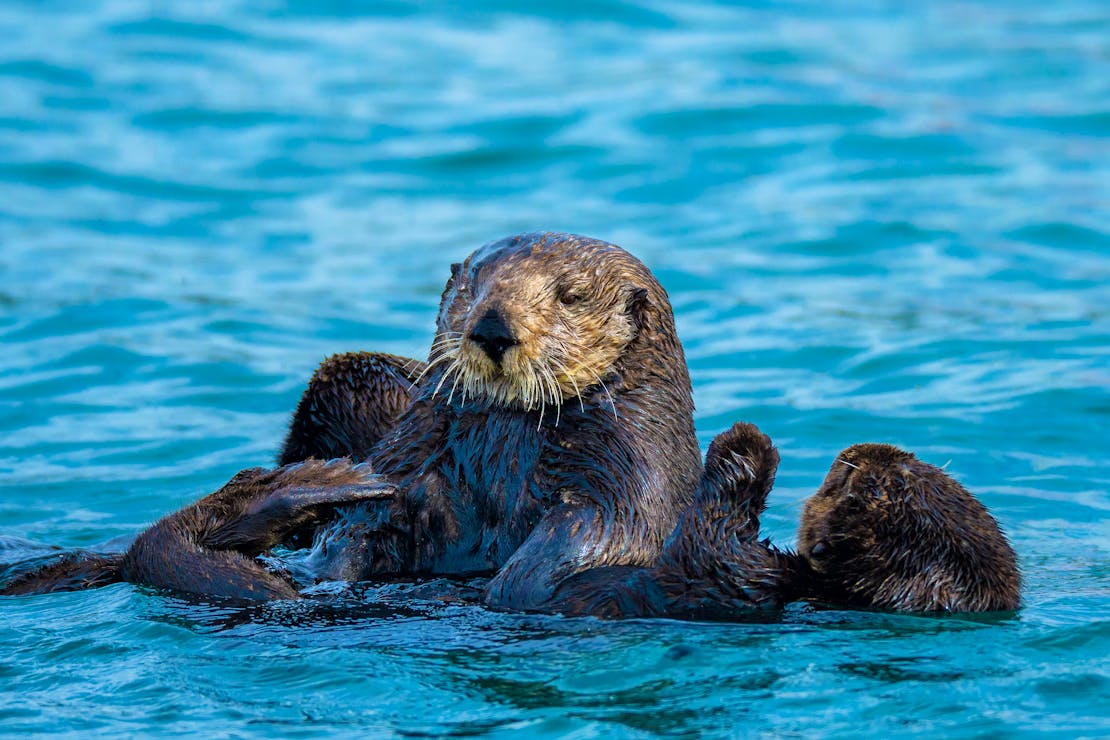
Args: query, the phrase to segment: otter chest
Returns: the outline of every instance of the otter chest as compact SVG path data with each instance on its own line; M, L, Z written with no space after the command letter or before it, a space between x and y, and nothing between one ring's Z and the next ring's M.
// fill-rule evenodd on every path
M444 488L444 501L449 505L455 537L448 537L442 553L427 553L433 561L420 564L438 572L472 572L494 570L500 567L522 542L542 516L540 460L544 433L526 419L483 414L462 418L449 428L445 441L443 457L438 471Z

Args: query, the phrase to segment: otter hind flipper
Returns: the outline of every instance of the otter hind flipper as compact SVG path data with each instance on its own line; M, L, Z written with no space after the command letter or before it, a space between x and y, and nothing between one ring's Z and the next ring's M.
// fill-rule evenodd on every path
M799 554L813 569L816 600L896 611L921 612L941 611L964 612L1014 610L1020 605L1020 574L1013 549L986 507L942 469L919 460L912 454L885 444L861 444L848 448L839 454L820 489L805 503L798 538Z
M324 361L314 373L296 408L278 460L280 466L312 458L329 459L347 456L364 460L372 447L389 432L412 400L414 384L426 368L426 364L417 360L382 353L353 352L333 355Z
M709 448L696 499L697 505L715 508L723 505L730 509L738 509L747 516L749 529L752 525L758 531L758 517L766 509L766 499L773 485L779 461L779 455L770 438L751 423L739 422L714 438Z
M124 580L198 594L250 599L299 598L299 594L291 579L267 570L253 557L279 543L289 533L312 522L333 506L387 498L393 490L367 466L340 459L326 462L314 460L273 470L251 469L239 473L220 490L160 520L137 538L122 559L121 573Z
M312 460L261 473L247 484L253 488L243 503L241 515L218 523L208 529L202 542L208 547L221 550L234 550L250 555L258 554L287 540L289 536L308 525L316 524L329 512L337 506L390 499L396 490L382 476L374 474L367 464L352 464L348 458L326 461Z

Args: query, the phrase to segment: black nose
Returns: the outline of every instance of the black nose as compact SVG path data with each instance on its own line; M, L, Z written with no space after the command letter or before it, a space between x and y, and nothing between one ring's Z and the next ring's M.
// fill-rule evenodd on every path
M478 345L495 363L499 363L507 350L518 343L505 323L498 311L491 309L479 320L469 335L469 339Z

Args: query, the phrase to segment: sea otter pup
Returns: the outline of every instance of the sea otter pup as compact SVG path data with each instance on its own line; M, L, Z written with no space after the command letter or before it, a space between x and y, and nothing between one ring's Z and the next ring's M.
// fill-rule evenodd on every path
M350 499L383 499L348 508L335 522L317 531L309 562L317 577L361 581L406 575L493 573L486 602L504 608L541 608L563 578L592 567L651 564L691 497L702 468L693 427L691 385L667 295L648 269L628 252L606 242L565 234L526 234L487 244L454 268L442 296L429 362L423 368L389 356L346 355L334 358L319 371L299 405L280 460L287 462L310 455L350 454L367 461L359 491L347 480L333 497L325 494L334 483L321 474L304 516L282 515L280 507L255 505L259 493L234 484L166 518L139 536L124 557L120 572L126 580L194 592L263 599L296 597L295 585L283 575L265 570L252 557L316 521L322 508ZM250 476L286 476L289 467L270 472L249 471Z
M904 612L969 612L1015 610L1020 604L1020 575L1012 549L995 521L979 501L943 471L887 444L854 445L840 454L820 489L805 503L797 553L780 550L758 536L759 520L779 460L770 440L751 424L739 424L713 440L694 504L684 514L654 567L603 568L582 572L562 582L547 607L564 614L608 617L663 616L686 618L751 618L795 600Z
M1021 580L1015 554L994 518L979 501L941 469L918 460L914 455L885 444L860 444L841 452L819 490L805 503L798 539L798 552L813 572L811 597L825 602L897 611L993 611L1018 609Z

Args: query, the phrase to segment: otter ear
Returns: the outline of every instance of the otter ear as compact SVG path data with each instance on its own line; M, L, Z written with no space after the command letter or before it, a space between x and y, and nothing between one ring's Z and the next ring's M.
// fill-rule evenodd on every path
M640 287L633 289L628 300L628 313L639 321L639 318L649 306L648 292L646 288Z
M652 306L649 297L647 288L638 287L633 290L629 298L628 305L628 313L635 323L637 335L651 324L650 317Z
M446 297L447 293L457 284L462 267L462 263L452 263L450 266L450 276L446 282L442 297Z

